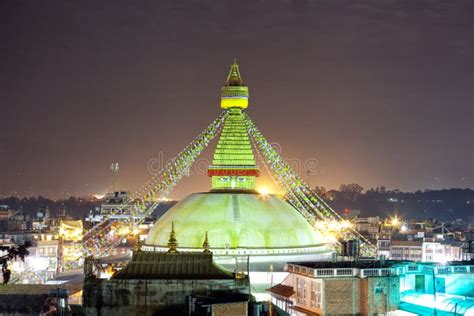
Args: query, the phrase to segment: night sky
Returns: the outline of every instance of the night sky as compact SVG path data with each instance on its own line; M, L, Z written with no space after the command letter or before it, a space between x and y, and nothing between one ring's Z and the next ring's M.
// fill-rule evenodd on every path
M61 196L105 192L111 185L110 162L120 162L119 187L134 191L150 177L147 167L148 161L162 152L168 160L185 146L220 113L219 93L233 59L238 59L244 81L250 88L249 114L269 140L280 144L283 156L302 160L317 159L316 173L309 177L311 184L335 188L342 183L359 183L365 188L384 185L392 189L409 190L474 186L474 1L369 0L365 1L312 0L192 1L32 1L0 1L0 179L0 194ZM180 185L173 196L178 198L192 191L210 189L210 178L194 174Z

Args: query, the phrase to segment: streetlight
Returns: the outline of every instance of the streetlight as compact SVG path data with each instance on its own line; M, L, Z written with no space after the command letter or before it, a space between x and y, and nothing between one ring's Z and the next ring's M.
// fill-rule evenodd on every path
M433 305L434 311L434 316L437 316L436 299L436 284L435 271L435 267L432 267L433 284L433 291L434 307Z
M398 227L401 223L401 219L396 215L390 218L390 225L394 227Z

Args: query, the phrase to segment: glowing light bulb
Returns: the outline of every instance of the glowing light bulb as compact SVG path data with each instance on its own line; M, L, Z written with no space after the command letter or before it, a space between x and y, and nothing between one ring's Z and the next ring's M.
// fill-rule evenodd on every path
M390 222L391 226L398 227L401 223L401 221L399 217L395 215L395 216L390 219Z
M350 221L344 220L341 223L341 228L344 229L348 229L352 227L352 223Z
M262 195L266 195L271 194L271 192L269 188L267 187L262 187L257 191Z

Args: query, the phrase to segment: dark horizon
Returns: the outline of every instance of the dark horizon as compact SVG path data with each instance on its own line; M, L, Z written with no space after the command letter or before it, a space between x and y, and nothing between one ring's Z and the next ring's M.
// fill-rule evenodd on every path
M85 193L81 195L75 195L71 194L67 195L50 196L44 195L30 195L0 194L0 200L3 200L11 198L23 199L36 198L43 198L52 200L56 201L67 200L68 198L83 199L90 199L101 200L100 196L103 194ZM389 188L383 185L378 186L370 187L363 187L362 193L364 194L371 190L376 190L381 188L385 188L387 192L395 192L398 194L412 194L422 192L441 192L457 190L474 192L474 188L462 188L458 187L435 189L424 188L411 191L405 191L394 188ZM345 183L333 188L329 188L322 186L315 185L311 187L318 189L322 187L328 191L342 191L340 186L345 185L350 185L354 184L359 185L356 183ZM166 200L168 201L179 201L186 196L181 197L173 197ZM270 191L271 194L282 194L275 186L275 190ZM116 191L123 191L126 189L118 188ZM203 190L201 191L195 191L198 192L206 192L209 190ZM128 192L133 194L135 192L129 191ZM108 191L106 193L110 193L113 191ZM270 189L274 189L273 187Z
M210 1L147 1L136 3L121 1L42 2L30 1L0 3L2 49L0 53L0 108L3 122L0 137L0 194L59 196L105 193L111 185L109 163L120 162L119 187L133 192L150 177L147 167L149 160L162 154L165 159L173 157L219 114L219 91L233 58L238 58L243 78L250 90L249 115L269 141L280 143L283 157L303 161L317 159L315 174L309 177L311 186L337 187L342 183L358 183L366 189L384 184L390 189L413 191L419 189L474 188L474 38L474 2L466 0L448 2L440 1L275 1L214 2ZM207 191L210 186L209 177L194 175L178 186L172 198L180 198L194 191ZM261 182L269 186L267 176Z
M415 220L434 219L442 221L449 221L457 219L465 219L467 224L472 213L471 205L474 201L474 189L451 189L410 192L412 193L403 192L385 191L380 188L371 191L359 192L357 186L347 186L341 190L326 192L318 188L316 192L329 203L331 207L341 215L349 214L349 210L360 211L360 216L364 217L373 216L379 216L383 218L391 218L395 216L408 220ZM75 218L83 218L88 216L92 210L101 205L105 201L94 198L69 197L61 200L42 197L19 198L13 197L4 198L0 197L0 205L8 205L10 209L23 212L34 217L38 210L47 207L52 213L59 214L64 211ZM175 199L161 203L153 212L154 216L159 216L179 201Z

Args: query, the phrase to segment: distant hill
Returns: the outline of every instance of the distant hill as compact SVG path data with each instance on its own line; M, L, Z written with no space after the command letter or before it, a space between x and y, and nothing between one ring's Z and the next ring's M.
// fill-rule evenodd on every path
M414 219L436 218L443 221L458 219L466 220L470 216L474 216L474 190L467 189L428 190L412 192L402 192L398 190L387 190L383 187L368 190L364 192L359 185L354 184L350 185L342 185L340 189L326 192L321 188L317 188L321 196L325 198L334 209L340 212L346 208L351 209L361 209L361 216L377 216L386 217L395 213L399 214L405 218Z
M467 189L428 190L412 192L404 192L397 190L386 190L383 186L364 191L360 185L354 184L344 184L337 190L328 191L322 187L315 187L316 192L328 202L336 211L341 212L345 209L361 209L361 216L377 216L386 217L395 213L409 219L416 219L435 218L445 221L459 219L466 220L468 216L474 216L474 190ZM62 210L66 210L66 214L75 218L82 218L88 215L89 211L100 205L102 201L91 198L80 198L72 197L62 200L53 200L39 196L24 198L11 197L0 199L0 204L5 204L14 210L21 210L26 214L34 216L41 207L48 207L53 216L57 214ZM153 212L152 217L159 217L177 202L175 201L168 201L160 204Z

